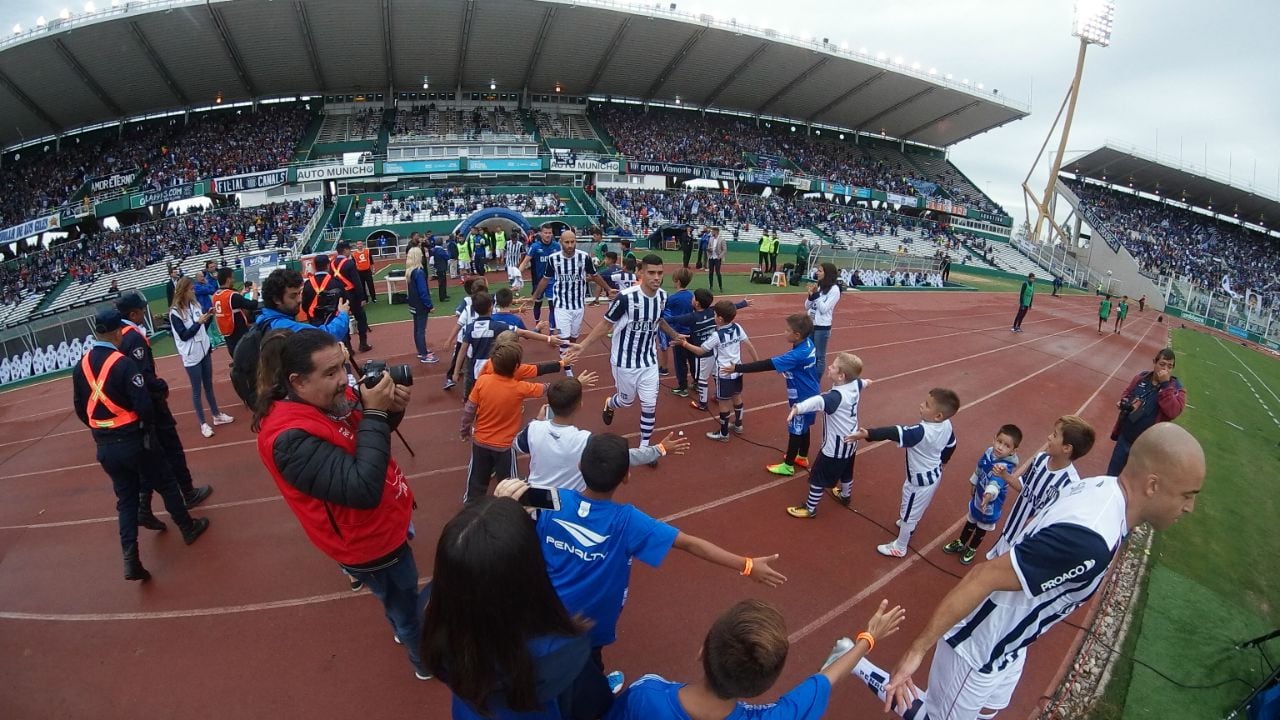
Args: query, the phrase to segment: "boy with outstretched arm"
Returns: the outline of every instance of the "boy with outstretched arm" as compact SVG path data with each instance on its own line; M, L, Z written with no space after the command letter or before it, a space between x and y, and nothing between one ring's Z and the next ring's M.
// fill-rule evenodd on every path
M721 402L732 401L734 414L733 431L739 434L743 432L744 404L742 400L742 373L723 371L724 367L735 365L741 361L741 348L745 346L753 361L758 361L758 355L745 330L735 322L737 307L726 299L715 303L713 307L716 324L715 330L701 345L693 345L687 340L678 341L679 348L697 357L713 353L715 365L718 369L716 381L716 393L711 403L712 410L719 418L719 430L705 434L710 439L722 442L728 442L730 425L728 409L722 406Z
M968 565L973 562L979 547L987 532L993 530L998 522L1009 485L1019 461L1016 452L1022 440L1022 432L1016 425L1006 424L999 428L991 446L983 454L969 480L972 487L969 500L966 521L959 538L945 545L942 552L949 554L961 554L961 564Z
M910 426L891 426L858 430L846 437L846 441L854 442L862 440L891 441L906 449L906 476L903 487L900 513L897 523L900 532L894 542L879 545L876 551L885 556L901 558L906 555L910 537L930 502L941 478L942 468L952 456L957 442L949 419L961 408L956 392L945 388L933 388L918 408L920 422Z
M687 684L670 681L651 673L634 682L614 703L604 720L818 720L828 709L832 687L851 674L854 667L871 652L875 642L896 632L906 616L901 606L890 609L883 600L851 648L831 657L822 669L773 702L766 704L750 704L746 701L770 691L784 668L790 646L783 615L771 604L757 600L742 600L721 615L709 629L699 654L703 672L700 680Z
M801 414L822 411L824 415L823 441L820 453L810 470L808 494L804 505L788 507L786 512L793 517L804 519L816 517L817 505L828 488L836 500L846 507L850 505L857 443L845 441L858 427L858 409L861 391L873 381L861 378L863 364L859 356L849 353L837 353L825 371L833 386L827 393L813 396L791 406L788 421Z
M493 298L487 291L478 291L471 298L471 306L475 317L462 331L460 338L462 346L457 355L453 369L454 383L464 383L465 394L469 394L492 349L495 338L502 332L511 331L521 338L536 340L557 346L562 342L557 337L514 327L492 317ZM577 346L569 346L573 349L581 349Z
M592 433L575 426L573 419L582 405L583 387L577 378L565 377L551 382L547 390L547 403L542 412L517 435L514 444L515 449L530 456L527 482L534 487L563 487L582 492L586 486L579 469L582 453ZM646 465L670 454L684 455L689 445L689 439L670 432L662 441L654 445L633 448L629 451L631 466Z
M560 510L537 510L536 525L551 582L571 616L579 614L594 623L589 631L597 664L602 668L601 650L615 641L617 624L627 593L632 563L635 559L657 568L673 547L770 587L778 587L787 579L770 565L779 555L746 557L729 552L715 544L650 517L635 506L613 501L617 489L628 480L630 469L630 449L625 439L609 433L590 436L582 453L579 469L587 488L581 492L565 488L558 489ZM494 494L518 499L529 485L511 477L501 483Z
M773 370L783 375L786 383L788 405L792 405L820 393L819 372L814 345L811 338L813 326L811 318L805 312L787 316L785 338L792 346L792 350L775 357L750 363L738 363L721 367L722 372L750 373ZM809 467L807 456L810 444L810 429L815 420L815 412L797 413L788 420L788 446L782 463L766 466L767 471L776 475L791 476L795 474L795 466Z

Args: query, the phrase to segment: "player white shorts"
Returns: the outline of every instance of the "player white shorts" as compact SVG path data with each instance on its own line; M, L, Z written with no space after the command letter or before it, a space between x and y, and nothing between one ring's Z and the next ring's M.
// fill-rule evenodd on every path
M509 283L513 293L518 293L523 284L522 274L517 266L508 265L506 268Z
M921 487L909 482L905 482L903 488L898 522L900 526L906 526L914 529L926 510L940 482L936 482L932 485Z
M970 720L977 717L984 707L994 710L1006 707L1021 675L1023 662L1014 663L1004 670L987 674L979 672L966 661L943 639L936 644L933 660L930 668L927 692L925 700L925 716L931 720ZM1025 652L1020 656L1025 659Z
M554 326L562 338L580 338L580 331L585 310L581 309L565 309L558 306L554 308Z
M638 397L642 406L646 405L655 406L659 384L659 377L657 365L636 369L621 368L615 365L611 365L612 372L614 377L619 405L624 407L632 405Z

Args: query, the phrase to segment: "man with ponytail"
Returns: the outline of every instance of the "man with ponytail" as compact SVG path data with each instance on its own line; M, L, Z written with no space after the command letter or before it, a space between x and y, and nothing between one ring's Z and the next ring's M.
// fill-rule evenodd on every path
M293 332L283 330L268 332L261 345L253 428L258 434L259 456L311 542L381 601L397 642L405 646L418 679L430 678L420 654L422 601L412 547L414 497L402 471L391 457L390 434L402 418L410 396L409 387L394 384L386 372L375 386L362 388L360 395L347 385L347 351L330 333L311 328Z

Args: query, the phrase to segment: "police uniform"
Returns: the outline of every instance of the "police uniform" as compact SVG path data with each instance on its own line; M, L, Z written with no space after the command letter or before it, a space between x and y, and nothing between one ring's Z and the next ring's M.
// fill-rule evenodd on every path
M128 320L124 320L119 351L134 363L140 371L153 408L153 421L150 425L170 469L178 484L187 507L195 507L212 493L212 487L207 485L196 488L186 460L184 448L177 430L177 423L167 403L169 391L167 382L157 376L154 358L145 330ZM155 530L160 523L152 513L152 487L142 488L140 498L139 523ZM116 301L117 308L123 316L133 309L146 309L146 300L136 293L128 293Z
M151 576L141 564L138 553L137 528L140 489L146 484L161 493L166 508L181 530L187 544L192 543L208 526L208 519L193 519L187 511L179 488L161 455L153 434L154 408L140 367L101 337L119 330L125 324L118 310L101 310L95 317L95 330L99 335L73 370L74 409L79 419L89 427L97 447L97 459L111 479L117 500L119 535L124 559L125 579L146 581Z

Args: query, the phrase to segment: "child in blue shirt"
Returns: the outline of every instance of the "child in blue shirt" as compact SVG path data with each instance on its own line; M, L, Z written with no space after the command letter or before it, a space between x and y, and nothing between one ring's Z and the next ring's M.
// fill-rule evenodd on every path
M1016 451L1022 439L1022 431L1015 425L1007 424L1000 427L991 446L984 453L970 479L973 488L969 499L967 520L959 538L944 546L943 551L949 554L961 553L961 564L970 565L975 558L977 550L988 531L994 530L999 521L1003 504L1009 487L1008 478L1012 477L1019 462Z
M770 587L781 585L787 579L769 565L778 555L749 558L733 554L706 540L684 533L628 504L613 502L613 494L629 475L630 457L628 442L615 434L593 434L583 449L579 466L586 489L581 492L559 488L560 510L538 510L536 525L551 582L570 614L580 614L594 623L589 631L597 661L602 648L616 641L616 627L627 593L632 561L636 559L657 568L672 547L732 570ZM528 485L508 481L498 491L518 497Z
M782 374L786 380L788 406L792 406L806 399L820 394L819 378L821 371L811 337L813 329L812 319L804 312L786 317L787 329L783 336L794 346L786 353L769 359L748 363L740 363L722 368L724 372L748 373L774 370ZM795 475L795 466L809 467L807 456L810 446L810 430L816 418L816 413L798 413L788 420L788 447L782 463L766 466L767 471L777 475L790 476Z
M494 293L495 310L492 314L493 320L503 322L512 328L524 330L528 329L520 316L512 311L515 300L513 291L508 288L501 288ZM539 326L538 330L543 332L543 328Z
M771 704L747 704L741 700L768 692L783 670L790 645L783 616L772 605L758 600L743 600L721 615L707 632L700 655L703 671L702 679L690 684L673 682L651 673L632 684L613 704L604 720L690 720L694 718L724 718L730 720L815 720L822 717L828 707L832 686L851 674L855 665L869 653L877 640L895 633L906 614L900 606L889 609L883 600L856 642L839 642L824 667Z

